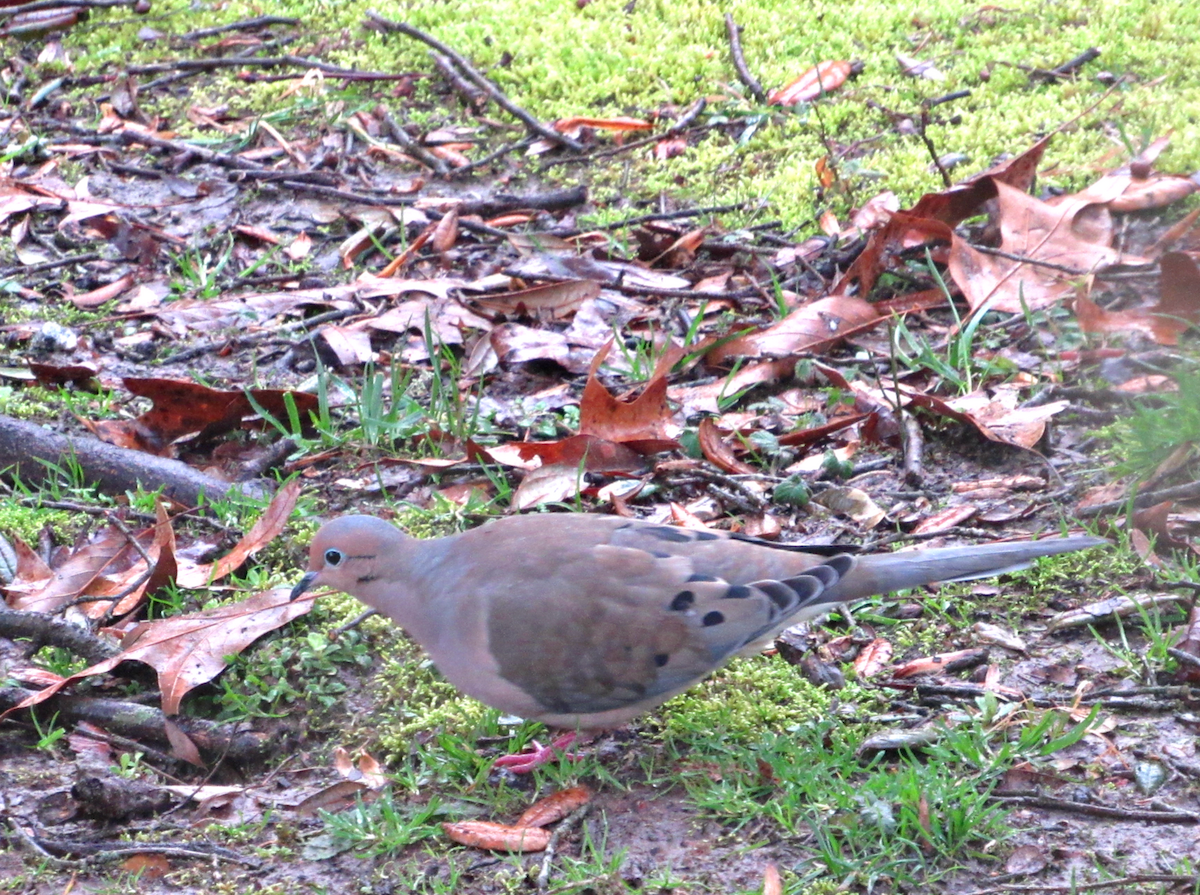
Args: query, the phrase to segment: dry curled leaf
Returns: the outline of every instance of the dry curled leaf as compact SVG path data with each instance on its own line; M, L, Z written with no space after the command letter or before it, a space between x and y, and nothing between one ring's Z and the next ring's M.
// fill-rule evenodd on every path
M737 458L732 445L723 438L721 433L711 418L705 418L700 423L698 433L699 445L706 459L724 472L735 474L753 474L757 471L753 467Z
M852 73L852 63L842 60L826 60L807 70L800 76L785 86L774 91L768 97L768 104L775 105L790 106L800 102L809 102L840 87Z
M240 603L219 607L213 610L140 623L127 634L120 654L96 664L32 695L10 711L26 708L44 702L68 684L86 677L110 671L123 661L136 660L152 666L158 673L164 714L175 714L184 695L192 689L212 679L225 667L227 658L240 652L261 636L310 611L312 607L311 599L291 601L287 589L273 589L258 594Z
M773 863L768 863L764 872L764 878L762 895L782 895L783 891L783 887L781 877L777 866Z
M890 660L893 654L893 648L889 641L882 638L876 638L864 647L862 651L854 661L853 666L859 678L868 678L878 675Z
M562 790L540 800L526 810L517 821L515 827L543 827L561 820L590 801L593 795L592 791L585 786L577 786Z
M534 852L543 851L548 846L551 834L548 830L535 827L516 827L485 821L463 821L442 823L443 829L449 838L455 842L467 846L495 851L514 852Z

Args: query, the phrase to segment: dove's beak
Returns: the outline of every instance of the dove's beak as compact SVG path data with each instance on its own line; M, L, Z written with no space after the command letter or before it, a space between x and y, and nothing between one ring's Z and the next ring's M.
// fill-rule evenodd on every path
M316 571L308 571L293 588L290 594L289 600L294 601L307 591L313 584L318 574Z

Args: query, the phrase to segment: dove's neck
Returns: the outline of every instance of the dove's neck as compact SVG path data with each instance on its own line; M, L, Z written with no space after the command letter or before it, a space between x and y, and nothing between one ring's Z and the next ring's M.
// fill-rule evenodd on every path
M357 596L365 603L390 618L418 642L428 645L439 629L435 606L439 592L439 573L448 539L419 540L397 532L397 537L386 545L386 554L375 557L373 568L366 573L370 580L361 582Z

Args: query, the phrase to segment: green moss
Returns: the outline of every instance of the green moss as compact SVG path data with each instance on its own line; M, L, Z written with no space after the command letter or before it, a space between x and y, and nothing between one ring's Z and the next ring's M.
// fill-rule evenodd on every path
M418 4L393 0L374 6L380 14L421 27L458 50L536 117L629 114L651 117L708 96L708 122L728 121L729 131L700 138L682 156L660 164L648 148L578 169L554 168L554 179L592 181L600 203L652 198L663 191L700 202L768 198L774 215L796 225L829 207L840 215L881 189L892 189L905 204L942 185L918 136L897 133L891 115L916 116L923 100L964 88L972 95L933 110L929 134L939 153L962 153L970 160L956 175L981 169L1001 153L1020 151L1041 135L1063 126L1047 158L1055 185L1076 188L1159 133L1175 132L1161 167L1185 171L1200 167L1200 123L1190 111L1200 105L1200 74L1192 63L1200 12L1189 0L1093 4L1078 0L1021 0L999 7L978 7L953 0L845 3L817 0L794 16L763 0L646 2L628 12L625 0L595 0L581 9L557 0L464 0L458 3ZM299 53L318 46L321 59L366 70L428 72L427 47L406 37L365 29L362 5L291 1L273 9L305 21ZM187 103L224 104L300 126L334 126L340 117L388 96L383 87L361 83L344 90L329 78L318 90L293 91L295 81L248 84L225 72L197 80ZM747 126L764 111L747 102L732 70L722 15L728 10L740 24L747 62L767 89L782 86L822 59L862 60L864 73L799 115L773 108L751 133ZM142 21L121 11L102 12L67 36L77 73L161 57L162 46L136 40ZM246 0L208 9L167 0L154 6L162 31L182 31L261 12ZM433 79L417 81L417 94L398 110L431 127L456 115ZM1105 53L1072 81L1033 85L1020 65L1059 65L1091 45ZM941 82L905 77L894 59L901 52L933 61L947 78ZM182 99L147 95L143 104L188 135ZM814 165L830 153L842 180L824 195L818 190ZM1102 68L1123 79L1112 91L1094 77Z
M56 411L49 398L52 393L35 385L25 388L4 385L0 387L0 413L21 419L34 420L55 415Z
M437 673L432 664L413 643L398 641L387 651L387 658L375 682L375 700L382 710L373 716L372 721L376 726L379 744L391 755L408 755L415 734L434 731L467 736L480 727L491 710L472 698L464 695Z
M78 516L61 510L53 510L22 505L11 501L2 501L0 505L0 532L18 537L27 544L35 545L42 529L47 526L58 535L74 532L80 520Z
M693 742L710 734L727 743L745 744L758 741L766 730L788 730L800 724L815 720L829 713L832 697L831 693L813 686L803 679L794 667L776 658L757 656L749 658L738 658L703 682L665 704L661 712L661 722L668 737Z

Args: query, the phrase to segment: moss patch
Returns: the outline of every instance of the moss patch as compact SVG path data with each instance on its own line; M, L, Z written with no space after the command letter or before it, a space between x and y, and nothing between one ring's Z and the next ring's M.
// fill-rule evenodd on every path
M600 206L669 193L702 202L765 198L786 223L801 225L828 207L841 215L882 189L892 189L906 204L941 184L923 143L896 122L918 115L922 101L967 88L972 95L933 110L929 134L938 152L966 158L960 173L981 169L1001 153L1020 151L1041 135L1067 124L1048 156L1057 186L1077 187L1163 133L1174 131L1174 142L1161 162L1164 169L1186 171L1200 167L1200 123L1190 111L1200 105L1200 76L1192 60L1200 32L1200 8L1186 0L1100 4L1022 0L996 8L946 0L917 3L860 2L851 5L823 0L787 12L762 0L717 5L699 2L639 2L630 12L624 0L596 0L582 8L555 0L466 0L451 4L378 3L378 13L424 28L465 55L522 106L543 120L578 115L671 115L701 96L710 100L706 123L728 123L731 129L697 139L680 158L655 163L649 148L581 169L551 169L554 180L588 179ZM383 100L402 116L434 126L458 115L436 77L420 79L413 99L393 102L378 85L341 86L328 80L314 91L294 91L294 81L248 84L225 72L198 82L187 103L224 104L269 116L275 124L320 125ZM367 70L427 74L431 69L424 44L364 28L362 5L283 1L272 12L300 17L308 47L323 60ZM747 99L732 69L722 15L728 9L742 27L746 61L766 88L781 86L824 59L861 60L864 74L812 106L794 111L760 108ZM136 41L140 20L105 12L67 36L77 71L163 57L163 47ZM182 0L166 0L155 5L158 29L179 32L262 12L256 5L239 0L215 10L194 9ZM1023 66L1055 67L1094 45L1104 54L1074 81L1031 83ZM946 76L942 82L906 77L898 69L897 52L929 60ZM187 134L181 100L146 97L143 102ZM814 165L827 155L832 157L839 181L822 191ZM1094 76L1103 69L1117 79L1101 82Z

